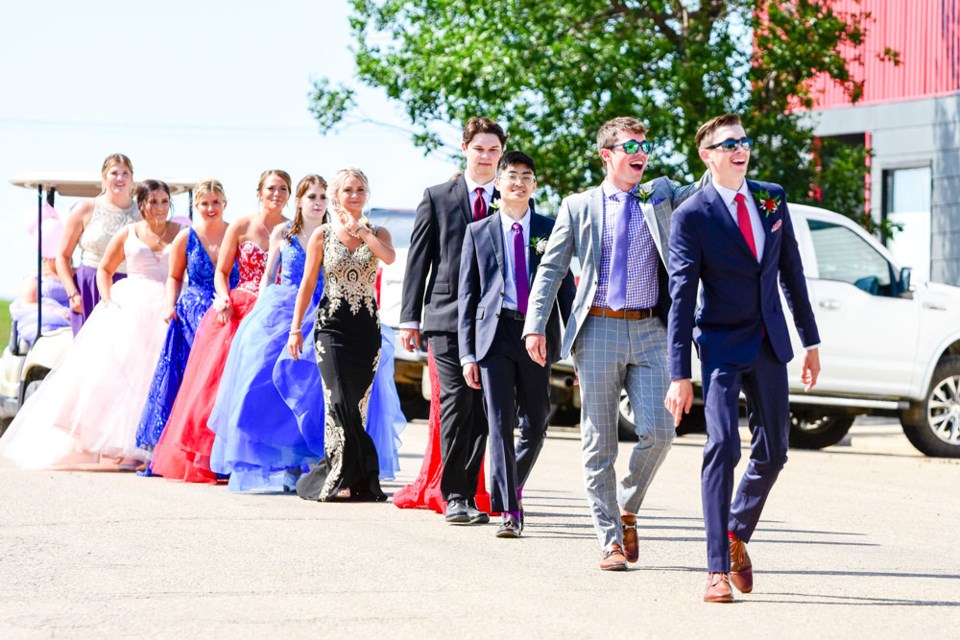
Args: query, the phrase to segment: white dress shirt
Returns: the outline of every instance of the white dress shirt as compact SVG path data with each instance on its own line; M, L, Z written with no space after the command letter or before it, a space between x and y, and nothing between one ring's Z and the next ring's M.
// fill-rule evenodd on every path
M727 206L735 224L739 227L737 207L735 196L739 193L744 195L746 206L749 213L758 261L762 260L765 243L765 236L763 224L754 197L749 190L745 179L738 190L732 190L722 186L714 181L713 185L723 201Z

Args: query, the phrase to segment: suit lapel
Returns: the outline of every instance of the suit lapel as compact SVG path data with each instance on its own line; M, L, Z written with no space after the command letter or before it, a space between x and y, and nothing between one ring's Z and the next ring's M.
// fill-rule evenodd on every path
M732 217L726 204L723 202L712 183L703 188L703 197L709 208L711 215L732 241L746 253L751 260L756 260L753 253L747 244L738 226Z
M602 237L604 220L603 211L604 213L603 190L602 185L595 188L590 197L590 202L588 208L588 214L591 219L591 231L592 241L594 249L593 253L595 273L599 274L601 269L602 243Z
M533 281L536 271L539 266L541 256L536 250L534 238L546 238L548 234L548 225L540 219L538 215L531 213L530 234L528 245L530 248L528 252L529 258L528 274L531 285Z
M772 234L771 229L775 219L779 219L776 214L766 215L765 210L758 204L758 212L764 231L764 250L760 260L765 262L772 249ZM755 203L758 203L757 193L761 187L753 181L747 180L748 189Z
M464 176L461 175L453 185L452 190L452 196L457 203L462 216L467 224L471 223L473 219L472 213L470 209L470 195L467 189L467 184Z
M501 214L496 212L487 218L488 222L486 224L489 239L492 244L493 250L500 273L505 279L507 266L504 253L505 249L503 245L502 223L500 219Z

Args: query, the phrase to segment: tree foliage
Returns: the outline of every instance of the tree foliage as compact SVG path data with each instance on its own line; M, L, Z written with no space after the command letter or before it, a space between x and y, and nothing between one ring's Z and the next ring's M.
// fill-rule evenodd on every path
M863 42L868 14L838 12L832 0L536 0L353 0L351 27L359 82L382 89L402 105L415 132L415 143L428 153L444 150L438 124L460 125L473 115L489 115L508 128L511 147L525 150L537 160L540 182L557 195L581 190L601 180L602 168L595 149L595 132L601 123L618 115L635 115L646 123L656 147L649 172L687 181L703 169L693 142L695 130L705 119L726 112L741 113L745 127L758 143L751 165L757 174L782 183L794 202L809 199L811 186L818 178L821 193L830 187L812 159L812 128L796 107L810 108L815 100L813 78L826 73L855 101L862 94L862 84L854 79L848 65L859 62L838 52L854 50ZM316 83L312 110L326 127L341 122L355 99L353 86Z

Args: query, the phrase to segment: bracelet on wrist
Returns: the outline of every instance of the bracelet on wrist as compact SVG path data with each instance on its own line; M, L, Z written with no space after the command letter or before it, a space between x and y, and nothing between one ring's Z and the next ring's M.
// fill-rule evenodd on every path
M298 328L299 329L292 329L289 331L289 335L301 335L302 331Z

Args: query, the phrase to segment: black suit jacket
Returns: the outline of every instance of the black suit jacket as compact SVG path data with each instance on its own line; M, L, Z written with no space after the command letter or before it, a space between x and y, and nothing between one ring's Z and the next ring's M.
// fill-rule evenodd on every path
M485 357L493 344L503 304L507 266L500 213L496 213L483 220L469 225L464 239L460 271L459 330L460 355L473 354L479 361ZM561 343L560 320L567 322L575 293L573 275L568 271L561 284L554 307L551 311L546 328L547 356L550 364L559 360ZM530 240L548 238L554 227L554 220L531 212L530 229ZM542 257L534 247L528 251L529 259L529 283L531 287ZM523 342L518 341L515 348L519 351L525 351Z
M427 188L418 207L407 258L402 294L400 323L420 321L421 331L455 333L458 329L458 289L461 253L466 226L473 221L466 181L462 175L456 179ZM493 198L500 197L495 189Z

